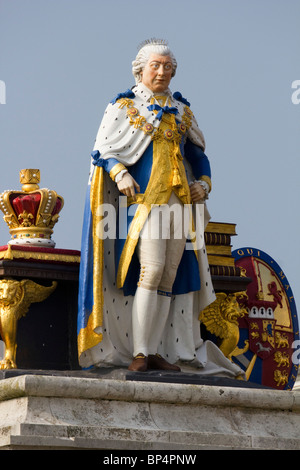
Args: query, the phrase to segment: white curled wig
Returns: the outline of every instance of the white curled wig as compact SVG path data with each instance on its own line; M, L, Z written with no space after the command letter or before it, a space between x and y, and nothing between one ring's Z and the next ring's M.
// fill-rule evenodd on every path
M137 85L142 79L142 72L149 59L149 58L152 53L171 57L173 70L172 77L174 77L176 72L177 66L177 62L174 55L170 49L167 43L163 40L152 39L146 41L140 46L139 51L135 59L132 63L132 72Z

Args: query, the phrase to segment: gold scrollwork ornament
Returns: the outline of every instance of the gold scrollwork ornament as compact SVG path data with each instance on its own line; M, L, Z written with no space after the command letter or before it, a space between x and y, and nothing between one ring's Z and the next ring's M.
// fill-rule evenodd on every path
M50 287L41 286L33 281L25 279L20 281L11 279L4 279L0 281L0 330L1 338L5 345L5 355L3 359L0 363L0 369L8 369L17 368L16 357L17 344L16 342L18 321L21 317L26 315L31 304L35 302L41 302L47 298L56 288L58 282L54 281Z

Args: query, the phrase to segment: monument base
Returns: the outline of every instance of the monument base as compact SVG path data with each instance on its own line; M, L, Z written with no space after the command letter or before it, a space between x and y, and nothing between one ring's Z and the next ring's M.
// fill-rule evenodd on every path
M122 376L113 371L108 371L99 378L96 373L85 371L54 375L37 373L19 375L15 370L15 375L0 381L0 450L43 450L83 449L90 450L129 451L142 450L150 452L159 450L186 451L205 449L210 450L254 450L288 450L300 448L300 392L253 388L241 386L225 386L219 384L216 376L214 385L202 385L126 379L127 372L123 369Z

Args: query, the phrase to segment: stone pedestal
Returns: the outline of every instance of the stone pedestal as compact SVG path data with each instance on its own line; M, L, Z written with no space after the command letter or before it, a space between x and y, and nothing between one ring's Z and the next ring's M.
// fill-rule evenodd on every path
M78 372L77 376L23 375L0 380L0 450L19 449L97 449L129 451L139 450L152 451L158 450L189 451L203 449L228 450L273 449L288 450L300 448L300 394L295 392L213 385L203 385L134 381L124 378L113 378L108 374L100 378L93 374Z
M225 378L190 375L153 373L139 374L129 373L127 369L107 369L87 371L79 370L77 359L76 334L78 278L80 252L43 248L5 246L0 248L0 279L32 279L39 284L48 286L53 280L58 282L55 292L40 304L32 304L26 316L18 321L17 352L17 369L0 371L0 450L31 450L96 449L110 451L169 451L278 449L283 450L300 449L300 392L273 390L260 385ZM232 263L230 238L234 233L234 228L212 223L206 235L210 266L215 290L230 292L245 290L250 279L243 277Z

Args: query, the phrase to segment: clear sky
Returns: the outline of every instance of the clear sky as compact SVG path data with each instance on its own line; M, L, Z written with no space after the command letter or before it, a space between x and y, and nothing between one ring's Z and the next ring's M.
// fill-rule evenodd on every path
M41 186L56 190L66 201L53 237L57 248L80 249L83 207L90 162L90 153L106 104L119 92L124 91L135 83L130 69L139 43L149 37L167 38L178 62L178 71L171 84L172 91L180 91L189 101L207 141L206 152L211 161L213 188L208 204L213 221L236 223L238 236L233 239L233 249L249 246L263 250L278 262L290 282L296 301L300 303L299 264L300 260L299 181L300 106L292 103L292 82L300 79L300 0L161 0L142 1L137 0L0 0L0 79L6 86L5 104L0 104L0 156L1 160L0 191L20 188L19 171L24 168L38 168L41 172ZM5 245L10 238L6 224L0 220L0 245Z

